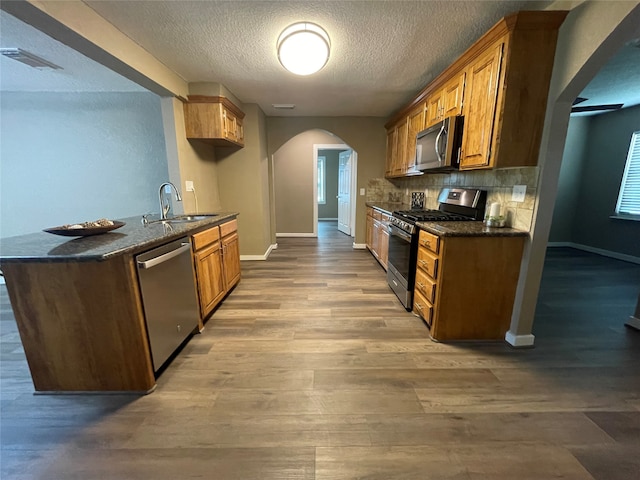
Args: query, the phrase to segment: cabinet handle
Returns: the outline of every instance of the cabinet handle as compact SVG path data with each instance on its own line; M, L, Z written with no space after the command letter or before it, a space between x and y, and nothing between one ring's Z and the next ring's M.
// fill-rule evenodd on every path
M423 266L427 265L426 261L422 260L419 260L419 264L422 266Z
M425 285L420 282L417 282L417 286L418 285L420 289L424 290L425 289Z
M422 311L422 306L421 304L416 302L416 309L420 311L421 313Z

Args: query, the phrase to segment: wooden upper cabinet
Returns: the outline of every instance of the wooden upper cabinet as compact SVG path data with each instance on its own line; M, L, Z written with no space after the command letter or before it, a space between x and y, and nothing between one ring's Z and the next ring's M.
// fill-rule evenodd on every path
M388 177L393 176L394 172L394 159L395 153L397 149L396 142L397 144L397 128L394 127L388 130L387 135L387 148L386 153L385 172L385 176Z
M428 97L427 102L427 118L426 125L429 126L437 122L442 118L443 106L443 90L439 90L434 93Z
M424 103L410 113L408 119L408 134L405 161L405 172L407 172L413 168L415 164L416 148L416 135L425 128L426 124L425 119L428 108L426 103Z
M396 127L397 133L396 149L394 153L393 166L393 175L400 176L404 174L406 170L406 155L408 131L408 121L406 119Z
M443 86L432 94L428 96L427 103L427 118L425 126L429 126L449 116L459 115L462 110L462 102L465 85L465 71L460 74L456 75Z
M465 117L465 123L463 133L460 168L481 167L490 165L491 146L493 137L500 70L504 43L500 42L481 56L468 67L467 74Z
M193 96L188 96L188 102L184 103L185 130L187 138L201 140L219 146L244 146L244 138L243 123L244 113L229 100L225 97Z
M533 166L537 165L558 31L568 12L556 10L516 12L503 18L419 93L413 101L394 115L386 125L388 132L410 117L417 106L426 103L425 128L448 116L464 114L464 125L460 170ZM410 145L416 139L408 138L405 145ZM409 126L409 136L414 135ZM407 156L411 153L408 147Z
M456 76L446 84L442 91L443 117L453 116L461 114L463 105L463 99L465 87L465 82L466 72L462 72L461 74Z

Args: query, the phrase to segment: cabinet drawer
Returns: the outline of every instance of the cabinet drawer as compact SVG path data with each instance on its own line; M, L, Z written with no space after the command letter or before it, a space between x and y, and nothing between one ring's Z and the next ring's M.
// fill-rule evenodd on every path
M383 215L381 211L374 209L373 212L373 218L376 220L382 220L382 215Z
M237 231L237 220L233 220L225 223L221 225L220 226L220 233L221 237L227 236L228 235L236 231Z
M417 267L423 270L431 277L435 279L437 276L438 258L426 249L421 247L418 250L417 263Z
M432 322L434 309L433 305L429 302L417 291L415 291L414 294L413 311L422 317L431 328Z
M419 234L419 245L435 253L439 253L439 237L423 230L421 230Z
M220 230L218 225L207 230L192 235L193 245L194 252L220 239Z
M385 214L387 213L382 213L381 217L381 221L387 226L388 226L391 218L391 215Z
M428 301L433 304L435 300L436 286L436 282L431 279L422 269L417 269L416 273L415 286L415 290L419 292Z

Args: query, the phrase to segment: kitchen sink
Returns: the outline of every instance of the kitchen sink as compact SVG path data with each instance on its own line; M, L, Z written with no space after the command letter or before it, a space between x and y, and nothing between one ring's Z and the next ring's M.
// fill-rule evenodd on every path
M209 219L218 216L218 214L195 214L193 215L181 215L170 217L165 219L161 219L153 220L148 223L156 223L160 222L167 223L187 223L192 222Z
M216 214L204 214L200 215L199 214L195 215L181 215L169 218L164 220L170 222L189 222L203 220L215 217L218 215Z

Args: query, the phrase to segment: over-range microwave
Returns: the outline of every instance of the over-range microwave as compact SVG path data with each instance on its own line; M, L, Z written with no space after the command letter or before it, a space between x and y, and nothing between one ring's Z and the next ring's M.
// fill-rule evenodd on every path
M462 140L462 133L464 121L464 116L450 116L418 133L416 139L416 152L415 169L422 171L445 171L458 170L460 161L460 151Z

